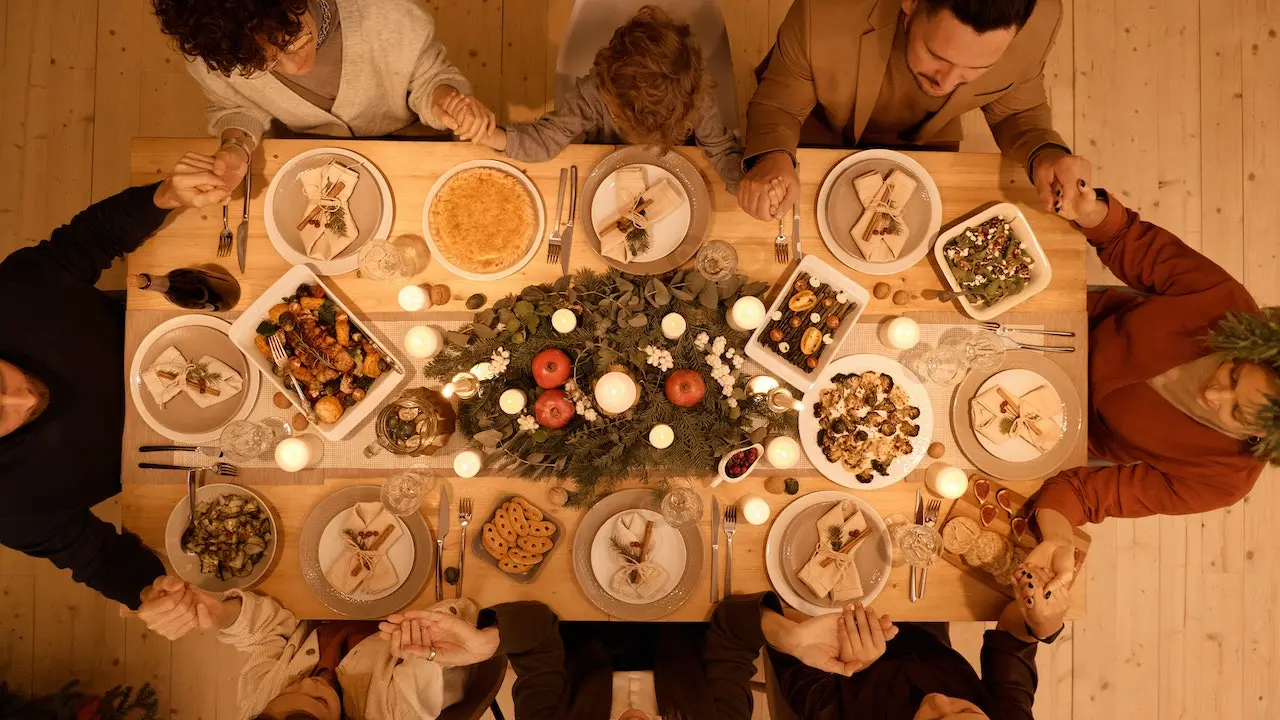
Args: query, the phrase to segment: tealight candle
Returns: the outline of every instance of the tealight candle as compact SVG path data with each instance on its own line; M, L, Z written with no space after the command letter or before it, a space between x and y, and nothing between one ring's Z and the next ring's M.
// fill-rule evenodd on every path
M565 334L573 331L578 326L578 321L576 316L573 311L567 308L562 308L555 311L551 317L551 323L553 327L558 333Z
M764 304L757 296L745 296L736 301L727 314L726 320L731 328L740 332L744 332L753 330L762 324L765 318L766 310Z
M429 298L426 291L421 287L417 285L405 285L399 292L398 299L399 304L404 311L411 312L416 312L421 310L428 306Z
M796 440L788 436L779 436L771 439L766 446L766 458L771 465L778 469L789 469L795 466L798 462L800 454L800 447Z
M674 438L674 431L668 424L657 424L651 430L649 434L649 441L654 448L661 449L665 449L672 445Z
M627 411L637 402L639 392L637 385L630 375L620 371L611 371L602 376L595 384L594 391L596 401L602 411L610 415L617 415Z
M760 497L755 495L746 495L740 500L739 505L743 518L749 523L753 525L761 525L767 522L771 514L771 509L768 503Z
M684 317L678 313L669 313L662 318L661 323L661 330L665 338L669 340L675 340L682 336L687 328L687 323Z
M460 399L465 400L473 398L478 393L479 385L478 379L476 375L471 373L458 373L442 388L441 393L446 399L456 395Z
M460 452L455 456L453 464L455 473L460 477L465 478L469 478L474 477L479 474L483 464L483 460L479 453L473 450L465 450Z
M414 326L407 331L404 342L407 353L412 357L422 359L432 358L440 351L443 341L440 331L433 327L421 326Z
M284 439L275 447L275 459L279 468L287 472L297 472L319 463L323 452L323 446L318 437L311 435L301 435Z
M945 463L935 462L926 473L926 484L933 493L943 498L954 499L962 497L967 491L969 483L966 471Z
M504 391L499 398L499 405L503 412L509 415L517 415L526 407L527 401L527 396L525 392L519 389L511 388Z
M916 346L920 339L920 331L919 324L911 318L899 316L882 323L878 331L879 340L887 347L898 350L909 350Z

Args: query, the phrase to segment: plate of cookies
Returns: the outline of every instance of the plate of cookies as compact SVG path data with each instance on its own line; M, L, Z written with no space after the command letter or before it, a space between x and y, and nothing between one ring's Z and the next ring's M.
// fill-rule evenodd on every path
M535 579L544 565L546 557L556 548L563 531L561 525L552 517L522 496L511 494L501 498L492 516L483 524L473 540L473 553L502 572L516 582L529 583Z

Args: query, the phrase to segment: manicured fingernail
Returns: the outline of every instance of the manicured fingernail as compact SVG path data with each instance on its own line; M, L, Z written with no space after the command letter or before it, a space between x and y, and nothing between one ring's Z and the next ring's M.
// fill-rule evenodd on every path
M1079 186L1082 188L1086 187L1086 183L1083 179L1079 179L1078 182Z
M1055 201L1054 206L1054 211L1056 212L1060 212L1060 202Z
M1047 599L1051 597L1052 591L1046 591L1043 596Z
M1062 193L1062 192L1061 188L1055 188L1054 192L1055 196L1060 197L1061 197Z
M1028 590L1032 590L1035 588L1034 587L1033 583L1027 583L1027 588Z
M1033 602L1031 598L1027 598L1026 600L1026 604L1030 606L1034 603Z

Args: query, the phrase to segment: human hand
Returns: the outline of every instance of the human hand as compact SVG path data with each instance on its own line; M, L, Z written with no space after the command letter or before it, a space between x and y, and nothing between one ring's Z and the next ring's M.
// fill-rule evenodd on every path
M797 199L799 187L799 177L793 162L787 153L778 151L765 155L745 174L740 183L737 195L740 207L754 218L765 221L782 217L785 208L789 208Z
M226 185L224 181L215 171L216 161L214 157L188 152L182 156L176 164L172 174L158 186L153 198L156 205L163 209L175 209L179 207L197 208L225 203L230 197L233 186Z
M249 154L247 149L236 144L224 143L213 156L214 164L212 170L223 182L226 187L233 190L241 184L248 170L249 162Z
M1032 178L1039 197L1046 211L1058 212L1064 204L1073 203L1081 190L1091 183L1091 165L1089 161L1079 156L1073 155L1058 147L1051 147L1041 151L1035 156L1032 171Z
M1060 576L1055 576L1052 571L1040 566L1030 564L1030 556L1027 562L1021 564L1015 572L1012 583L1015 594L1015 603L1019 609L1026 624L1037 638L1045 638L1056 632L1063 626L1065 615L1070 606L1070 586L1062 581Z
M859 603L844 608L839 619L840 660L845 663L846 676L867 668L884 654L887 641L895 638L899 630L892 623L888 615L878 615L873 608L865 608Z
M390 641L393 655L421 657L450 666L462 666L471 665L491 658L497 650L499 638L496 627L481 630L454 614L434 611L411 611L401 614L393 614L379 625L380 633Z
M1084 228L1092 228L1102 223L1106 218L1109 209L1107 202L1099 198L1095 189L1082 179L1077 186L1078 192L1073 193L1069 196L1055 202L1055 211L1059 216Z
M828 672L848 676L866 666L861 655L855 654L848 637L844 637L844 619L841 613L831 613L810 618L798 623L772 613L765 618L770 621L765 624L766 636L772 646L811 667ZM886 616L876 619L882 643L897 635L897 629ZM845 612L852 612L852 605ZM861 641L857 646L861 651Z
M462 140L482 144L496 128L496 117L493 111L472 95L465 95L451 87L441 85L434 94L435 109L442 122Z
M1048 572L1051 579L1050 583L1045 589L1050 591L1068 587L1073 583L1076 570L1074 543L1052 539L1045 539L1033 549L1024 561L1025 565L1041 568Z
M124 617L133 616L144 622L147 628L170 640L179 639L200 625L196 595L188 591L188 585L179 578L171 576L161 576L140 593L141 603L137 611L132 611L122 607L120 615Z

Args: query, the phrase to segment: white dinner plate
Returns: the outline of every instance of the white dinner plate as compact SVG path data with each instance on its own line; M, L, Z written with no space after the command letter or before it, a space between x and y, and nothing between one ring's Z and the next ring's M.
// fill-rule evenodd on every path
M290 159L273 175L264 199L264 222L268 236L278 253L292 265L310 264L319 274L329 276L351 272L357 270L359 250L370 241L387 239L394 219L394 202L388 182L382 172L362 155L344 148L326 147L303 152ZM359 233L349 246L331 260L320 260L307 255L297 228L308 202L297 179L300 172L325 165L333 160L356 171L360 178L348 202Z
M930 444L933 430L932 404L925 388L911 371L890 358L871 354L845 356L829 364L804 396L799 419L799 433L802 444L811 463L826 477L839 485L858 490L871 490L886 487L900 481L916 468ZM911 438L912 452L894 459L886 476L876 475L870 483L862 483L841 464L828 461L817 442L818 422L812 411L821 391L832 386L831 377L843 373L856 375L866 371L889 374L896 384L907 391L911 404L920 410L920 415L914 422L919 428L918 436Z
M651 248L631 259L631 264L657 261L667 256L683 242L689 230L691 218L691 208L684 186L668 170L649 164L629 165L643 169L646 187L651 187L664 179L677 189L682 200L681 206L654 224L650 229ZM619 215L619 208L616 195L616 170L602 181L592 200L591 214L594 227L599 227Z
M801 582L788 569L789 565L803 568L804 560L783 557L788 550L783 541L793 520L815 505L828 504L842 500L854 500L867 520L869 528L877 534L876 538L866 542L858 549L857 561L864 589L862 604L869 605L887 585L892 559L892 549L886 525L873 507L853 494L845 491L818 491L799 497L779 513L772 523L766 542L765 552L766 570L772 585L787 604L810 615L826 614L840 611L841 607L816 604L804 599L792 584Z
M394 519L402 533L386 552L384 561L390 561L397 572L397 583L377 593L358 593L347 596L358 601L378 600L394 593L404 582L412 569L415 558L415 550L412 537L405 523L398 517ZM321 535L317 553L321 569L326 572L340 558L346 547L341 535L341 528L354 513L355 509L354 505L333 517L325 527ZM335 592L342 593L335 588Z
M189 524L189 506L187 496L185 492L172 510L165 528L165 550L171 566L178 577L202 590L213 593L224 593L232 589L244 590L255 586L269 570L275 558L279 540L280 525L274 512L259 494L244 486L227 483L215 483L197 487L196 495L197 503L227 495L239 495L255 499L268 515L272 533L262 558L245 577L220 580L214 575L206 575L201 572L198 556L187 554L181 547L182 536Z
M609 595L622 602L637 605L646 605L664 597L674 589L683 575L687 558L685 543L679 532L666 523L660 513L641 509L620 512L605 522L596 533L591 550L591 566L597 580ZM612 547L610 540L620 515L629 512L638 512L646 519L654 522L654 531L650 543L649 559L668 571L666 579L656 592L646 600L617 593L612 588L612 579L623 564Z

